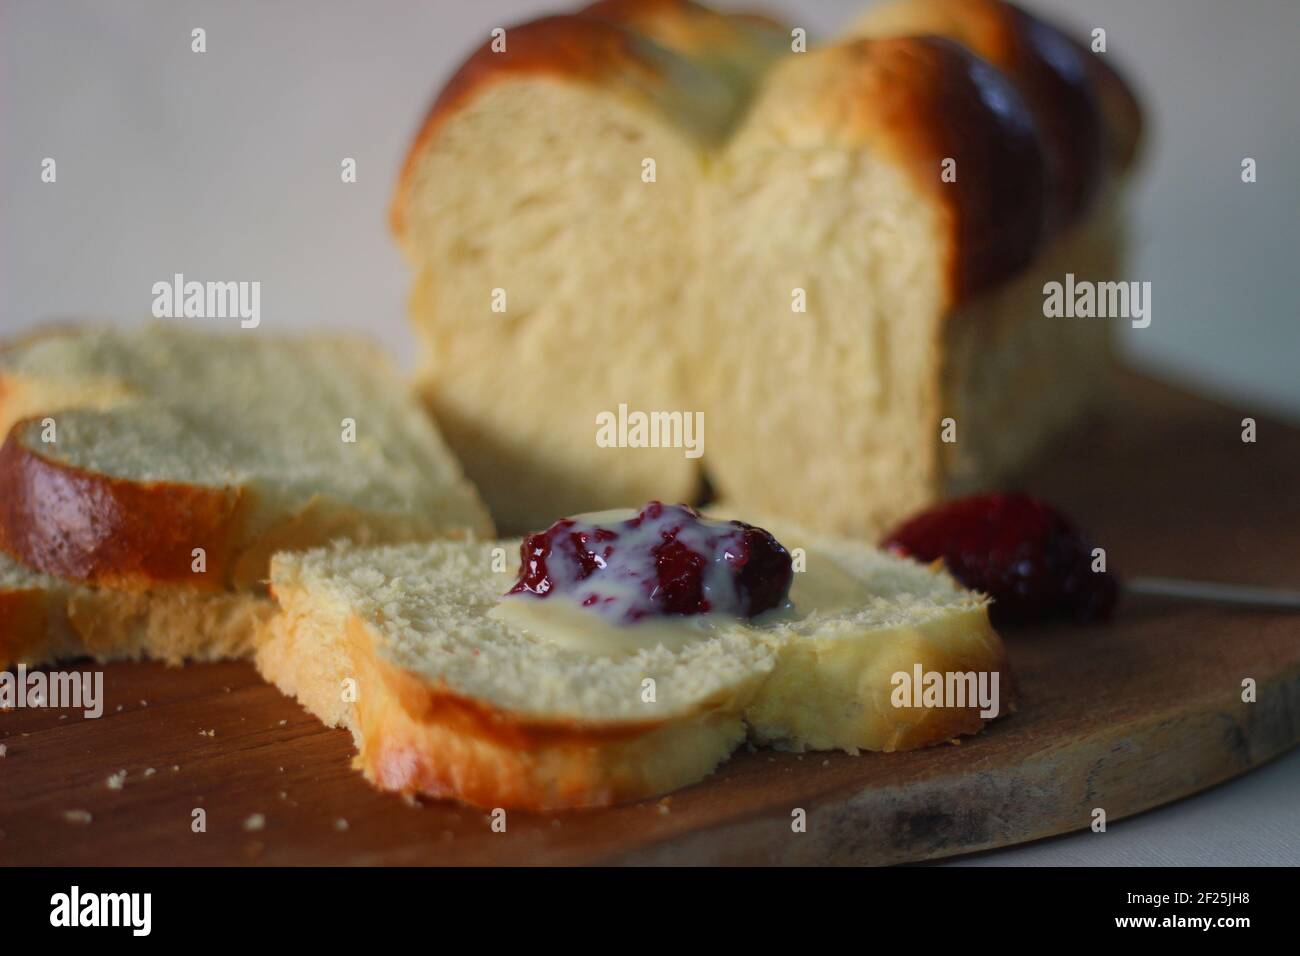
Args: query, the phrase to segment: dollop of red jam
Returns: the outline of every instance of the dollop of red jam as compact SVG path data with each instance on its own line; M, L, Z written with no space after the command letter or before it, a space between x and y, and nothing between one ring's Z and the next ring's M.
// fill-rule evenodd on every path
M937 506L906 521L884 539L883 546L903 555L928 563L941 558L950 574L967 587L984 592L995 599L991 614L997 623L1020 623L1067 616L1079 621L1105 620L1112 614L1118 595L1118 578L1110 572L1093 572L1093 546L1058 509L1025 494L989 494L963 498Z
M527 594L541 599L562 593L617 623L630 623L651 616L721 613L748 619L786 603L794 574L790 554L769 532L743 522L706 520L690 507L652 501L628 520L597 524L578 518L561 519L544 531L529 535L522 543L519 578L508 594Z

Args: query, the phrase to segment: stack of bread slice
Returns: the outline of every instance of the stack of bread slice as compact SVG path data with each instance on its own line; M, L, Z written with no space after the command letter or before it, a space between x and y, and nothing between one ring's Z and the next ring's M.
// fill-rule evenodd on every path
M1045 318L1042 286L1071 272L1080 282L1123 279L1122 182L1137 150L1141 120L1134 98L1103 54L1002 0L905 0L870 14L836 42L800 49L791 29L755 17L717 13L688 0L606 0L572 14L524 23L472 55L440 92L410 151L393 204L393 227L414 274L410 313L426 344L422 389L503 530L526 532L562 514L650 499L691 500L704 481L739 506L833 532L868 536L948 492L994 483L1106 395L1109 332L1105 320ZM598 417L621 408L648 413L704 413L704 457L665 447L608 448L596 441Z
M378 353L352 340L207 334L175 325L147 325L130 331L90 325L47 331L13 345L0 354L0 415L8 435L0 451L0 664L39 663L89 656L104 660L147 657L175 663L253 655L262 674L326 722L352 731L365 775L382 789L451 797L478 805L546 809L599 806L660 794L703 778L745 740L801 749L908 750L981 729L980 703L940 707L896 703L893 675L913 670L1004 673L1006 659L981 597L958 588L948 577L859 544L780 530L807 558L791 594L796 611L761 623L734 620L665 644L634 629L610 643L567 642L491 613L509 584L518 541L493 542L486 513L432 424ZM997 704L1009 703L1009 674Z
M928 707L897 699L898 673L998 673L995 715L1011 706L1011 685L1002 643L989 624L985 599L961 588L944 574L856 543L786 532L781 540L805 553L807 569L795 575L792 616L731 621L682 641L638 640L634 625L601 648L555 640L490 613L513 581L498 558L517 553L519 542L457 542L320 550L276 556L271 585L280 608L256 654L259 671L327 724L351 730L365 777L382 789L450 797L481 806L547 809L602 806L660 794L702 779L746 739L793 749L894 751L926 746L980 730L984 720L975 700Z
M336 539L364 542L418 540L447 535L492 534L491 520L431 422L379 350L361 341L321 336L291 338L250 331L218 335L175 324L151 324L128 330L91 325L53 329L12 344L0 356L0 553L0 665L91 655L102 659L149 656L175 662L250 654L258 627L273 609L265 591L273 552L321 545Z

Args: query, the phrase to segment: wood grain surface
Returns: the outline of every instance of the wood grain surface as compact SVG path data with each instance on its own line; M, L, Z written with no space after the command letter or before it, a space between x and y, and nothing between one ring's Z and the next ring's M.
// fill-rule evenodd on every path
M663 799L605 811L508 816L505 833L493 832L485 813L439 802L420 803L374 792L350 767L351 737L321 725L239 663L173 669L154 664L110 665L104 671L105 714L95 721L71 711L21 709L0 714L0 864L241 864L889 863L922 860L1025 841L1087 827L1099 806L1112 821L1215 785L1300 743L1300 614L1133 599L1110 625L1041 627L1005 633L1021 696L1019 711L960 744L895 755L740 753L707 781ZM1018 484L1061 504L1106 547L1111 566L1124 572L1300 587L1300 431L1140 380L1127 379L1110 413L1059 443ZM1259 418L1257 442L1241 442L1241 418ZM1259 685L1256 703L1241 702L1241 684L1249 676ZM792 833L791 814L798 807L807 812L807 833ZM194 809L206 810L207 832L191 832ZM108 777L126 770L121 789L110 788Z

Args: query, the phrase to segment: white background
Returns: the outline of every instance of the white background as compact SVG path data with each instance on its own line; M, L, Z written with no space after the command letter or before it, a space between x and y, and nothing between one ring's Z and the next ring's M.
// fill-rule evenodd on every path
M269 328L349 328L377 335L410 365L412 341L403 316L406 276L386 230L386 203L406 146L439 83L492 28L563 7L561 0L410 0L253 2L1 0L0 31L4 75L0 87L0 334L56 316L99 315L133 319L149 314L152 284L180 271L193 280L261 280L263 325ZM1300 1L1284 0L1024 0L1085 32L1098 25L1107 28L1110 52L1135 79L1153 124L1135 194L1135 255L1128 278L1152 282L1153 325L1122 337L1135 362L1245 404L1248 410L1300 419L1300 318L1295 287L1300 270ZM992 857L1004 861L1243 862L1268 856L1298 862L1296 812L1300 754L1212 795L1115 827L1104 840L1081 836ZM761 5L818 35L827 36L862 6L857 0L775 0ZM46 156L57 160L58 184L40 183L40 162ZM340 183L341 158L358 160L359 183ZM1259 183L1240 183L1243 156L1258 160ZM190 53L190 30L207 30L208 53ZM1273 820L1291 839L1259 841Z

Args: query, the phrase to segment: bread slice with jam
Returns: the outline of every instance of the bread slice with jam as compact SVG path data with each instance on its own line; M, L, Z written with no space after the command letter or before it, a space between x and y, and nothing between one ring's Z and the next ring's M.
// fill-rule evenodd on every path
M346 727L355 739L361 772L380 789L454 798L478 806L543 810L611 805L661 794L703 779L746 739L793 749L904 750L939 743L983 727L978 705L951 707L894 706L897 672L996 672L1001 674L999 708L1010 706L1010 682L1002 643L989 624L986 599L960 588L947 575L860 544L792 533L788 543L803 549L806 570L794 573L788 605L752 617L668 617L619 626L585 608L552 617L532 615L554 598L511 594L521 542L438 542L366 548L338 548L275 556L271 584L280 609L255 657L261 673L330 726ZM525 614L501 613L511 600Z

